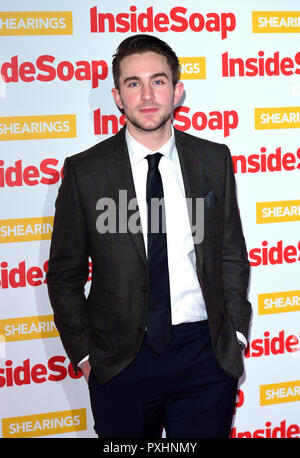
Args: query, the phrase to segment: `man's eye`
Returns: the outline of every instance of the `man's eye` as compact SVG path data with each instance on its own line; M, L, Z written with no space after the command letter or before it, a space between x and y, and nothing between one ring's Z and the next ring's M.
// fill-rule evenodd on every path
M165 83L161 80L155 80L154 83L156 85L160 85Z
M138 83L137 82L133 82L129 84L129 87L137 87Z

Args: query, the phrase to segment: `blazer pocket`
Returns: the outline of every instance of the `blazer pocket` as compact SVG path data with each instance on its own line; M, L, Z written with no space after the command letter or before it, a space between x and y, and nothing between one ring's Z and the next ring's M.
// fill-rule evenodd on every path
M205 219L209 219L219 217L223 215L224 209L224 200L217 200L213 205L209 206L209 207L205 205L204 216Z
M210 208L214 207L217 203L218 200L216 195L215 195L214 191L210 190L208 194L205 196L204 200L204 204L206 208Z

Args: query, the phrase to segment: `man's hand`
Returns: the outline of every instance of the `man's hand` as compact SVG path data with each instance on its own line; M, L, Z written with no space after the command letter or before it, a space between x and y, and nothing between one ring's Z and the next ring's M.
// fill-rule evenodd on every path
M91 367L89 361L87 361L89 360L85 361L81 364L80 365L80 369L81 369L86 380L87 383L88 381L91 369Z

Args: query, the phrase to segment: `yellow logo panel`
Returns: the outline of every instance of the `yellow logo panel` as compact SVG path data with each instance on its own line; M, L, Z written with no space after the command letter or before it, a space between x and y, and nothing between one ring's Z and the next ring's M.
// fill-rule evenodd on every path
M48 139L55 138L71 138L76 137L76 117L75 113L70 115L49 115L27 116L0 117L0 141L17 140Z
M263 315L288 312L300 311L300 290L293 290L295 291L277 292L262 294L258 294L258 311L259 315Z
M7 319L0 320L0 333L3 337L6 342L28 340L53 337L58 337L59 335L54 323L53 319L53 315L43 315L41 316L36 316Z
M2 430L3 438L21 438L38 437L48 435L66 433L74 431L79 431L86 430L87 425L86 416L86 409L77 409L75 410L51 412L33 415L29 415L17 417L3 418L2 421Z
M180 57L179 60L180 65L179 78L181 80L202 79L206 79L206 57Z
M293 200L289 201L284 201L262 202L256 202L256 223L259 224L272 223L283 222L296 221L300 221L300 200Z
M296 380L298 381L294 381L264 385L260 385L260 405L262 406L267 405L298 401L300 400L300 380Z
M31 218L22 218L14 219L0 220L0 243L9 243L31 241L46 240L50 240L52 235L53 227L53 223L54 217L33 217Z
M255 108L255 129L259 130L268 129L277 129L296 128L300 128L300 107L270 107L268 108Z
M40 11L22 12L0 12L0 36L31 35L69 35L73 34L72 11Z
M300 33L300 11L252 11L252 29L253 33Z

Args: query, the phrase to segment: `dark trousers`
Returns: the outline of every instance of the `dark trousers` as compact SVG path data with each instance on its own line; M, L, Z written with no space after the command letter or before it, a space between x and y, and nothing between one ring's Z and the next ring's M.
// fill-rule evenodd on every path
M135 360L120 373L104 385L100 385L92 370L89 379L91 405L95 423L95 430L100 438L124 437L141 438L160 438L164 426L167 438L206 438L229 437L235 401L238 380L231 378L224 373L217 362L213 352L207 320L193 323L184 323L172 327L172 339L167 349L159 355L148 345L146 332L143 344Z

